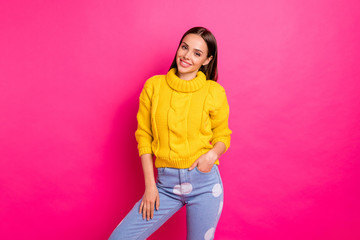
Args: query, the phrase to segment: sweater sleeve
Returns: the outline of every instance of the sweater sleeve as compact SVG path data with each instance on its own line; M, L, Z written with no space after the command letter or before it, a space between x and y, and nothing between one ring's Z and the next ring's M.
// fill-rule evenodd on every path
M229 107L225 91L225 89L217 83L213 93L213 99L214 103L213 104L213 108L210 112L211 126L213 135L210 141L214 146L215 143L220 141L224 143L226 147L224 153L227 151L230 145L230 141L232 132L228 126L229 112Z
M138 148L139 156L148 153L153 154L151 146L152 146L152 142L153 138L151 126L151 100L153 89L149 78L145 83L139 98L139 107L137 115L137 120L138 124L137 129L135 133L136 140L138 144Z

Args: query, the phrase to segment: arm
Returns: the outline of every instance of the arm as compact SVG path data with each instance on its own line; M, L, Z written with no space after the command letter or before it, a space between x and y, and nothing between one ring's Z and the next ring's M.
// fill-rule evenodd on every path
M139 210L139 213L143 215L143 219L147 218L147 220L153 218L154 208L155 203L157 211L159 207L159 197L158 190L155 183L153 164L151 144L153 139L152 135L151 122L151 106L152 86L150 81L148 79L145 84L139 98L139 109L137 115L138 126L135 135L138 145L139 156L141 157L143 171L145 183L145 192L142 199Z
M200 171L207 172L211 170L211 168L215 162L222 154L226 152L230 145L230 136L232 132L228 127L229 107L225 91L223 87L219 85L214 85L215 89L212 93L213 98L212 99L214 107L210 110L210 114L211 126L213 134L211 141L214 147L206 153L200 156L189 169L190 171L197 166Z
M225 147L224 153L229 149L232 131L228 128L229 110L229 106L224 88L220 85L216 85L216 90L214 94L214 98L215 106L210 112L211 126L213 134L211 141L214 146L216 143L220 142L224 143Z
M151 121L151 101L153 90L152 85L150 79L146 81L139 97L139 107L137 115L137 123L138 121L137 129L135 133L136 140L138 144L138 151L140 156L147 153L152 154L152 149L151 147L153 138L152 134Z

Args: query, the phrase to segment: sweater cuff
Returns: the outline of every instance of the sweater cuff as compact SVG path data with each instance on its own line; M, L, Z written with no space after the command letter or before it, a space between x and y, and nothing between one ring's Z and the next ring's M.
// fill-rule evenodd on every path
M139 150L139 156L140 156L144 154L148 154L146 153L152 154L152 150L151 147L141 147L137 150Z
M224 152L222 153L225 153L228 149L230 146L230 136L226 137L221 137L217 138L212 141L212 145L215 145L216 142L223 142L225 144L226 148Z

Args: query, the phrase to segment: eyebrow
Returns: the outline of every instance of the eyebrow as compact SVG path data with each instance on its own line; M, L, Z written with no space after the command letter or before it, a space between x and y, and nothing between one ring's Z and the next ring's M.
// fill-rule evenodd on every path
M195 49L195 50L200 52L203 53L203 51L199 49ZM190 46L185 42L183 40L182 44L183 43L188 46Z

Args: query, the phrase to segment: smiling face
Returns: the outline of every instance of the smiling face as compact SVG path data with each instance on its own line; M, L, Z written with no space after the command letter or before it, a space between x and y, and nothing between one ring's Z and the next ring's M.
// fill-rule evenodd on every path
M196 34L191 34L186 35L183 39L177 51L176 57L177 69L177 73L176 73L178 77L184 80L190 80L196 77L198 71L202 65L206 65L212 60L213 56L208 57L208 48L206 43L202 37Z

